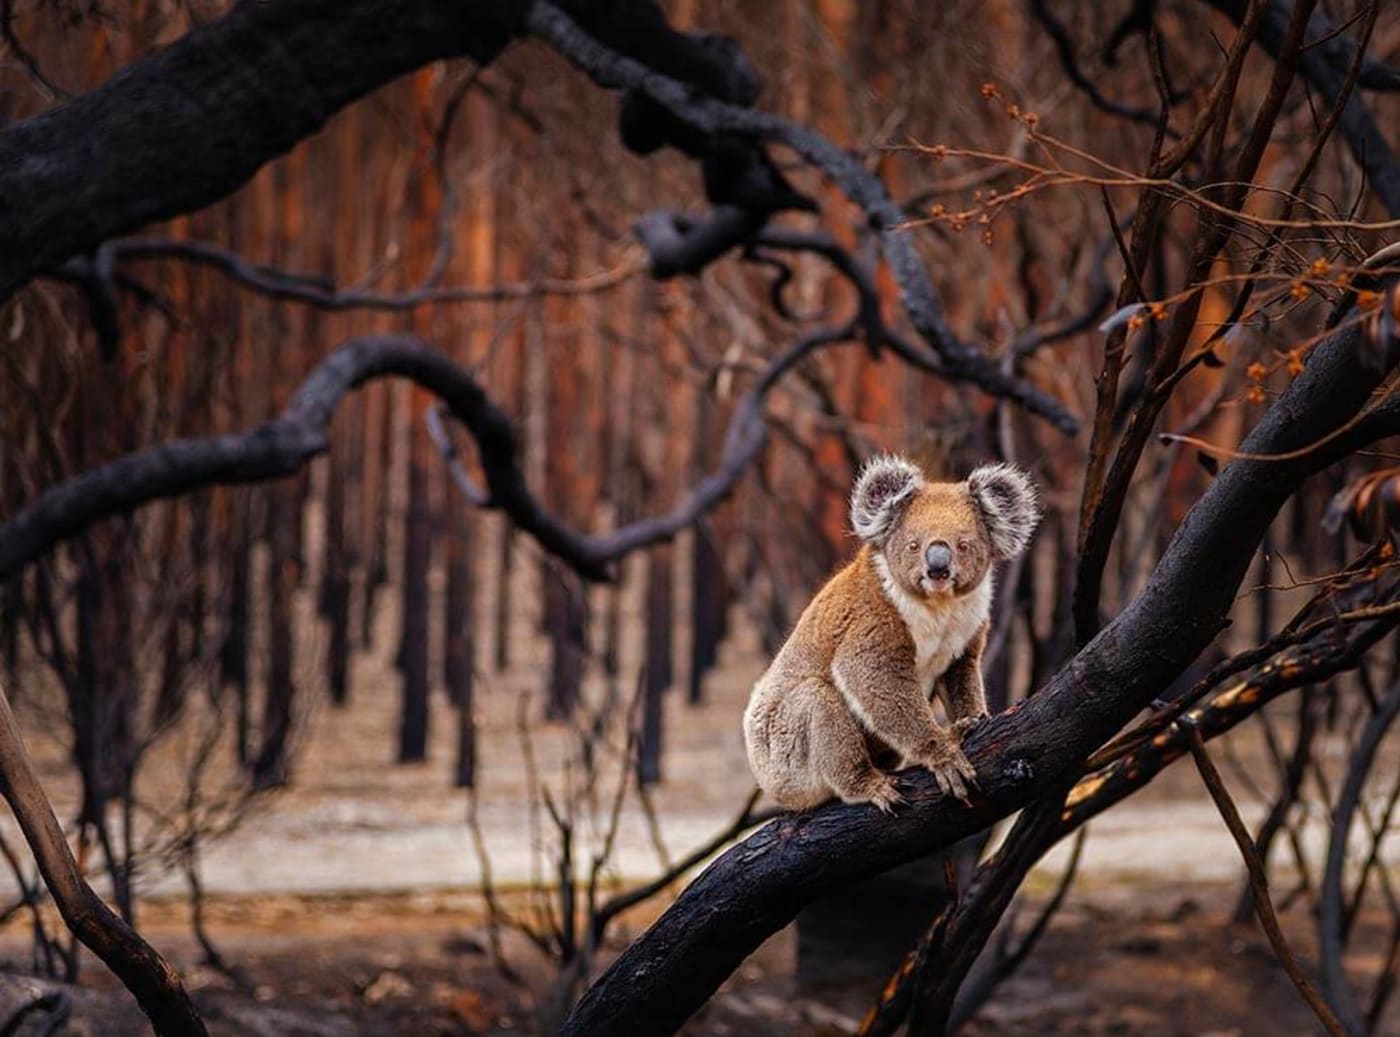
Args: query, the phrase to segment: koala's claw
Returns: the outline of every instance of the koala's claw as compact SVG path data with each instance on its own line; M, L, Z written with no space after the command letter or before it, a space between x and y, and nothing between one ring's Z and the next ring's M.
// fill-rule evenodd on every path
M926 762L926 767L932 774L941 792L954 796L965 804L970 804L968 789L976 787L976 775L975 770L970 762L959 748L954 747L945 754L940 754L940 758Z
M955 737L961 741L967 733L989 719L989 714L982 713L975 715L963 717L953 723L951 729Z
M957 767L951 764L945 767L931 771L941 792L955 797L966 805L970 805L966 780Z
M897 807L905 805L906 801L891 779L886 778L883 784L873 792L870 798L870 802L885 815L894 815Z

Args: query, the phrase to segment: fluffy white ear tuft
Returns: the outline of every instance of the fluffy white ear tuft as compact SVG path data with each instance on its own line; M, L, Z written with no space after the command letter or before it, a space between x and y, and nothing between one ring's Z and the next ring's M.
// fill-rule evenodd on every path
M1026 472L1010 464L998 463L979 467L970 474L967 481L970 492L987 528L994 553L1001 559L1014 558L1026 548L1040 517L1037 491Z
M863 467L853 488L850 501L851 522L855 533L863 539L879 545L886 538L896 523L903 508L923 483L923 475L919 468L906 459L895 455L877 455L868 460Z

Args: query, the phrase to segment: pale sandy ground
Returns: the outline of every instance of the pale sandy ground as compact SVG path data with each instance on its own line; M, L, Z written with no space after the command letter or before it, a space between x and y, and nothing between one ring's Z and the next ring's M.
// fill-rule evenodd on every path
M427 765L394 766L397 681L382 669L357 681L354 704L347 711L318 706L304 722L293 786L268 798L234 834L207 849L202 874L208 892L222 895L380 893L476 888L481 882L481 864L466 824L468 796L450 785L455 715L441 698L434 699L432 755ZM761 665L753 651L730 650L709 684L710 700L695 710L674 693L668 705L666 779L653 795L667 850L676 858L728 825L751 786L737 723L749 684ZM1105 880L1166 879L1183 883L1229 880L1241 873L1237 852L1188 760L1173 767L1151 787L1094 822L1082 862L1083 874ZM553 872L553 842L546 819L528 808L525 757L516 720L518 696L528 690L531 675L509 674L482 687L478 814L496 883L510 888L532 883ZM660 859L637 799L629 794L623 809L609 875L622 882L648 878L660 871ZM544 781L558 797L564 783L559 768L571 735L559 725L535 725L532 748ZM35 734L35 749L61 812L72 805L75 791L52 742ZM147 872L140 883L147 896L178 894L184 889L178 876ZM1316 812L1305 832L1305 848L1318 861L1325 850L1325 818ZM618 778L616 758L607 760L597 821L603 821ZM1255 824L1266 807L1235 780L1233 785L1247 822ZM167 783L178 764L161 756L151 766L154 781ZM1259 747L1242 733L1236 737L1241 758L1258 760ZM1049 856L1041 869L1058 874L1067 852L1064 845ZM585 826L585 847L600 845L603 832ZM1392 867L1400 857L1400 839L1385 847ZM15 835L9 817L0 822L8 839Z

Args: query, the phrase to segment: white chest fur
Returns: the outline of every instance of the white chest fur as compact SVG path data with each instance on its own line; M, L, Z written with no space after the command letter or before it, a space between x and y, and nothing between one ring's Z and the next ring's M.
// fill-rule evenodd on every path
M906 624L915 648L917 673L921 686L930 693L934 683L965 650L989 615L994 581L989 573L976 588L962 596L939 601L928 601L912 595L893 579L883 558L876 556L875 562L886 595L895 606Z

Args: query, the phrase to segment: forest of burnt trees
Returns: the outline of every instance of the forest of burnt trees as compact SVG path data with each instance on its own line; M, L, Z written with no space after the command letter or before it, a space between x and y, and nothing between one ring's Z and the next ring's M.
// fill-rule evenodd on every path
M799 918L799 958L872 956L860 1033L1031 1033L977 1018L1059 925L1090 819L1124 804L1180 758L1239 858L1224 924L1249 928L1307 1026L1350 1037L1399 1032L1400 882L1388 836L1400 794L1395 521L1400 234L1400 12L1380 0L994 0L925 5L905 0L482 0L0 0L0 785L16 822L0 828L7 966L47 983L4 1026L65 1025L86 947L118 977L161 1034L241 1032L143 936L143 890L170 873L193 905L194 958L244 983L203 917L202 859L318 776L309 749L334 717L391 703L369 753L385 773L451 756L445 770L408 779L463 789L493 962L508 976L498 930L521 928L552 971L530 1002L541 1033L720 1033L715 993L764 942ZM1023 465L1042 489L1045 514L1030 553L1001 572L984 670L994 715L966 743L980 782L970 805L940 795L927 773L904 772L897 816L839 803L781 816L732 775L732 823L639 876L612 860L623 816L661 832L682 813L689 776L669 749L692 728L738 733L742 694L826 575L853 550L845 495L864 459L894 449L949 478L993 458ZM524 743L518 817L545 834L532 894L493 887L479 805L496 741ZM1048 894L1027 880L1060 843L1074 846Z

